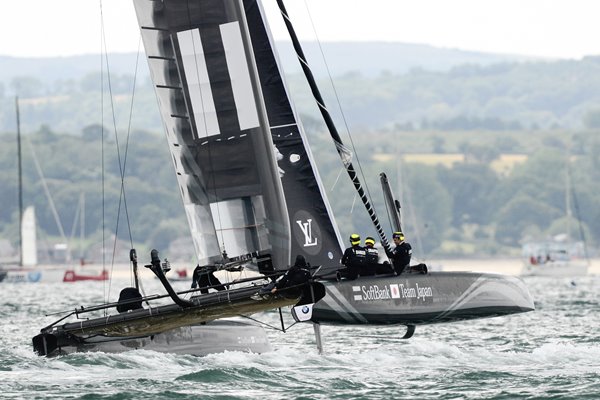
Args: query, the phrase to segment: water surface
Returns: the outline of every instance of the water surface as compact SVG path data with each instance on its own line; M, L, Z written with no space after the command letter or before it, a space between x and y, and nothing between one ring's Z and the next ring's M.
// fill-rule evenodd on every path
M101 302L107 287L101 282L81 282L70 284L0 284L0 348L0 399L273 399L348 399L352 398L491 399L600 399L600 275L591 275L576 279L524 278L536 302L536 312L465 322L418 327L413 338L403 341L404 327L343 327L323 326L324 354L318 354L311 325L296 324L285 333L273 330L268 331L274 351L262 355L237 352L216 354L205 357L182 356L139 350L117 354L83 353L51 358L38 357L31 349L31 338L56 318L43 316L45 312L71 309L77 305L89 305ZM275 311L259 315L260 320L279 327L279 316ZM111 292L115 293L129 282L112 282ZM161 293L156 282L150 282L148 293ZM291 325L293 320L284 309L286 325Z

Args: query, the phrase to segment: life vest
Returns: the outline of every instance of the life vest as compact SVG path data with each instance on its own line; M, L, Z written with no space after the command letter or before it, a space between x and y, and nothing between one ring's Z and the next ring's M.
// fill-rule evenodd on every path
M366 255L366 263L370 265L375 264L377 264L379 260L379 253L377 249L373 247L365 247Z

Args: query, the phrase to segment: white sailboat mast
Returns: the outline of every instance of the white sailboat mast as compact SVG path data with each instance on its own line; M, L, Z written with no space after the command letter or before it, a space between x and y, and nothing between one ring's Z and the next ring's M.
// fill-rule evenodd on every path
M23 200L22 177L21 135L20 128L20 121L19 102L18 97L15 97L16 118L17 132L17 147L18 169L18 192L19 214L19 241L18 245L19 251L19 264L22 268L23 264L23 233L22 235L23 227L22 223L23 215Z

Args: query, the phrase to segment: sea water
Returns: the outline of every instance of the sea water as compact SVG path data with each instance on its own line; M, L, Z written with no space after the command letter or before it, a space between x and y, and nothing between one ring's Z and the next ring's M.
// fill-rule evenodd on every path
M523 278L535 300L536 310L532 312L488 319L417 327L414 337L403 341L404 328L400 326L352 327L322 326L324 353L318 353L311 325L294 323L284 309L286 333L266 327L274 350L264 354L230 352L200 357L175 355L139 350L117 354L82 353L52 358L40 357L33 353L30 340L44 326L54 321L57 317L46 317L45 313L100 303L108 291L107 282L80 282L69 284L0 284L0 399L347 399L363 398L374 399L522 399L600 399L600 275L590 275L579 278ZM280 327L278 312L268 312L255 316L273 327ZM120 287L114 281L110 290L117 294Z

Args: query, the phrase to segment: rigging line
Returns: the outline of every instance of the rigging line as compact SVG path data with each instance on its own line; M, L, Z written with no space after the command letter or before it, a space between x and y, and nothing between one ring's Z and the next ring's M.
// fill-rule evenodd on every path
M128 155L129 142L131 134L131 127L132 119L136 88L138 70L141 44L141 32L138 41L138 48L136 56L136 62L134 72L130 108L125 147L125 152L124 156L121 180L121 186L120 199L123 198L125 212L130 243L130 249L134 248L131 229L131 224L128 212L128 208L125 193L124 181ZM132 282L135 278L133 273L129 275ZM133 270L133 266L130 261L130 266Z
M257 323L258 324L271 329L282 332L283 331L282 329L269 324L251 317L247 315L244 315L240 314L239 317L245 318Z
M373 202L373 199L370 193L368 184L360 161L358 155L351 133L350 129L347 122L336 87L333 80L322 46L321 42L317 33L312 16L308 7L308 3L304 0L304 4L309 17L314 34L324 63L327 71L328 77L330 81L336 100L344 125L348 134L353 152L357 163L370 201Z
M341 167L335 180L332 186L331 186L330 190L332 193L334 189L338 182L341 175L345 168Z
M111 275L113 274L115 261L117 240L118 240L118 233L122 199L126 198L124 187L124 162L121 161L121 157L120 146L118 138L118 131L116 121L116 114L114 106L114 99L112 89L112 83L110 77L110 68L106 43L103 15L101 14L102 37L104 46L102 50L105 55L107 80L109 92L112 115L112 119L115 136L115 144L117 152L117 159L119 166L121 181L121 186L115 231L113 243L113 250L111 260ZM127 211L126 202L124 202L125 211L127 216ZM112 281L112 280L110 280L109 287L109 293Z
M19 100L17 95L15 98L16 117L17 139L18 181L18 195L19 215L18 219L19 223L18 228L19 226L19 266L22 267L23 265L23 253L22 249L23 241L23 236L22 229L23 223L22 219L23 215L23 191L22 168L21 134L20 119Z
M101 8L101 33L102 37L101 44L101 53L104 57L104 62L106 66L107 81L108 85L110 102L112 110L113 124L117 146L117 150L119 163L119 167L121 168L119 149L118 144L118 136L116 133L116 125L114 109L114 105L112 97L112 91L108 58L103 17L102 10L102 0L100 0ZM120 212L120 201L119 204L119 208L117 214L117 227L115 231L115 238L113 242L113 253L111 259L110 276L113 276L114 268L114 256L118 231L118 224ZM107 299L110 295L112 284L112 278L109 282L106 295ZM102 94L104 91L104 86L102 86ZM105 200L103 196L103 207ZM102 79L105 77L102 73ZM104 158L103 160L103 167L104 165ZM103 254L104 252L104 245L103 247ZM104 219L104 213L103 215L103 221ZM103 255L103 261L104 259L104 253Z
M202 90L202 82L200 79L200 74L198 66L198 55L196 49L196 42L193 34L191 35L193 52L194 52L194 58L196 77L199 83L198 88L200 96L200 103L202 108L204 129L207 140L207 149L209 166L213 168L213 158L210 139L208 140L209 135L208 130L207 117ZM210 174L212 175L208 178L213 180L213 194L215 199L217 218L220 227L222 227L222 222L219 203L217 195L216 180L215 174ZM219 250L222 255L222 251L226 251L224 235L222 231L218 232L215 226L215 235L220 233L223 250L219 243ZM189 30L192 30L192 23L190 5L189 0L186 3ZM207 205L210 210L210 201L207 197ZM200 139L199 132L198 133L198 139ZM190 125L192 120L190 117ZM209 89L210 91L210 84Z
M133 243L130 222L128 211L127 203L124 190L124 180L128 156L129 141L131 134L131 127L133 112L136 89L137 78L140 54L141 44L141 33L138 40L138 47L136 57L136 62L134 72L130 108L125 147L125 151L123 163L123 175L121 181L121 189L123 196L123 200L125 209L126 217L131 248L133 248Z
M85 192L80 192L80 239L79 244L80 256L80 260L84 260L85 256L83 246L84 246L85 230Z
M115 131L115 136L117 151L118 162L120 171L121 179L121 188L117 210L116 221L114 232L113 247L111 257L111 276L114 269L115 260L120 220L122 201L124 196L123 175L123 171L120 154L119 146L117 129L116 125L114 107L113 99L108 61L108 52L105 61L106 59L107 69L107 73L110 99L112 110L113 124Z
M412 223L412 227L414 231L414 236L416 240L416 250L423 260L425 260L427 255L425 254L420 223L415 210L415 203L413 199L413 193L409 190L404 190L407 186L410 187L408 180L405 174L407 168L407 164L405 161L404 156L400 155L400 151L398 149L396 153L400 156L397 159L397 174L399 197L402 203L406 203L406 208L410 216L409 225ZM403 232L404 228L402 228Z
M74 239L77 227L77 223L80 222L81 214L81 195L80 197L73 221L71 228L71 230L67 243L67 248L71 249L70 248L71 243L75 240Z
M104 143L105 140L104 135L104 71L103 52L102 52L104 36L103 16L102 5L102 0L99 0L100 12L100 79L101 117L101 180L102 216L102 245L101 249L102 267L104 271L106 269L105 252L106 241L105 236L105 232L106 228L105 223L105 171L104 158L105 160ZM106 303L107 305L110 288L107 290L106 285L106 281L103 281L103 289L105 305ZM105 310L103 315L107 315L107 311Z
M586 238L585 233L583 228L583 224L579 217L581 215L579 205L578 198L574 189L571 186L571 194L573 198L573 204L576 214L576 218L578 222L578 228L581 239L583 243L584 256L588 264L589 262L589 257L586 242ZM571 175L570 174L570 170L567 165L567 174Z
M60 234L63 241L67 242L66 236L57 210L54 202L48 187L45 177L39 163L39 161L34 148L28 136L25 136L25 140L26 140L30 148L35 167L37 172L40 177L43 188L50 206L51 211ZM69 250L67 253L67 257L69 257Z
M131 241L132 243L130 224L128 212L124 182L126 159L124 157L122 162L116 118L116 114L114 106L114 98L112 90L112 86L108 56L108 52L106 44L106 40L104 40L104 51L106 55L105 59L106 63L107 79L109 91L113 125L115 134L115 144L117 152L117 158L121 180L119 201L118 205L114 238L113 243L113 248L111 258L111 276L114 270L120 220L121 210L122 204L125 213ZM139 59L139 43L138 45L138 56L136 60L136 75L137 73L137 63ZM135 91L135 77L133 90ZM129 139L129 131L127 136ZM109 285L109 292L110 290L110 283Z
M333 121L328 111L325 107L319 107L322 116L328 128L331 137L334 141L338 153L354 186L355 190L359 195L364 206L381 240L383 246L387 252L392 251L384 231L378 219L376 212L362 186L358 176L352 164L350 157L350 150L344 146ZM323 100L312 72L305 62L306 58L300 44L282 0L277 0L278 5L283 19L293 44L294 49L299 60L305 60L301 64L304 74L310 86L314 98L318 104L323 104Z

